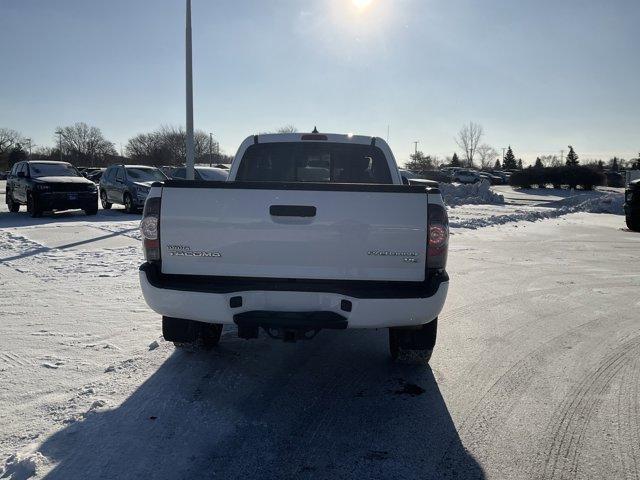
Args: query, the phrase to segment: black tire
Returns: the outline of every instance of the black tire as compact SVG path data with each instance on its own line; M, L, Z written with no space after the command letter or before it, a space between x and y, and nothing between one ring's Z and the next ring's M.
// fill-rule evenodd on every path
M629 229L633 231L640 232L640 214L635 217L631 215L626 215L626 224Z
M402 363L409 364L420 364L425 365L429 363L436 343L437 333L437 318L432 321L418 328L389 328L389 349L392 360Z
M92 207L88 209L84 209L84 213L88 216L92 216L97 215L98 209L97 205L96 207Z
M134 205L132 196L128 193L125 193L123 199L125 208L125 212L129 214L132 214L136 212L135 206Z
M37 199L35 199L32 193L28 193L27 198L27 211L29 215L33 218L37 218L42 216L42 211L38 205Z
M6 201L8 208L9 212L15 213L19 212L20 208L20 204L14 201L13 198L12 192L7 192L6 197Z
M102 206L103 209L107 209L107 210L112 208L112 203L109 203L107 199L107 195L105 190L101 190L100 193L100 199Z

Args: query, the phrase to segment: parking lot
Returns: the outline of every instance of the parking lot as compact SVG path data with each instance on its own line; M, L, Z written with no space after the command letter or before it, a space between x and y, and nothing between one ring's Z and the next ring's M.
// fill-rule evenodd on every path
M137 284L139 218L114 209L90 218L72 212L33 220L24 213L10 215L0 197L0 320L4 328L0 341L0 450L6 471L53 478L131 478L348 478L637 478L639 451L638 387L640 378L640 326L638 319L640 276L640 236L625 229L620 215L578 213L536 222L511 223L473 230L453 229L450 256L451 291L440 321L439 339L430 368L393 365L387 357L386 331L321 332L313 341L285 344L265 338L253 341L239 340L231 329L225 332L220 347L209 353L180 353L160 338L160 319L146 308Z

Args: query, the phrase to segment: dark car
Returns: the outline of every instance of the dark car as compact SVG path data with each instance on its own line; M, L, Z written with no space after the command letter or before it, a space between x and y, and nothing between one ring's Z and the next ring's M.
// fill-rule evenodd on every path
M194 169L194 179L204 181L226 181L230 172L219 168L195 166ZM186 167L177 167L171 174L171 179L186 179Z
M99 182L106 168L101 168L93 170L91 172L85 175L86 177L87 178L96 184L99 184Z
M96 215L98 208L98 197L97 188L95 184L82 176L74 166L66 162L50 161L23 161L15 164L9 173L6 186L6 202L10 212L19 212L21 205L26 205L28 213L33 217L40 217L44 211L82 209L88 215Z
M167 176L157 168L143 165L112 165L103 173L99 183L99 188L101 204L104 209L110 209L113 204L124 204L126 213L134 213L143 207L152 184L155 182L163 182L167 180Z
M640 179L630 182L625 192L625 202L624 207L626 218L626 223L629 229L635 231L640 231Z

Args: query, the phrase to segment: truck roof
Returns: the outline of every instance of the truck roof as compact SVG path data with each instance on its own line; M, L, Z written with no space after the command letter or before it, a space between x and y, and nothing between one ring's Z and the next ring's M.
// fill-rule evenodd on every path
M266 143L289 142L324 141L335 143L370 144L375 140L376 143L383 140L377 137L349 134L325 133L318 133L296 132L297 133L267 134L260 134L248 137L245 142L249 141L253 143Z

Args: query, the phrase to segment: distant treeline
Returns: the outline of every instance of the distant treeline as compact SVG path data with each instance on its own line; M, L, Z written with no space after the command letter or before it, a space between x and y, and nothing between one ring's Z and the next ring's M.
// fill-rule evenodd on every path
M32 140L12 129L0 128L0 170L8 170L15 162L28 159L64 160L79 166L103 167L114 163L125 162L159 166L164 165L178 165L186 163L186 131L181 127L163 126L152 132L139 134L129 140L123 150L119 155L114 143L104 138L100 129L83 123L78 123L69 126L56 128L54 135L55 147L41 147L32 144ZM195 141L195 159L197 163L231 163L232 157L221 152L217 140L203 131L198 130L194 133Z

